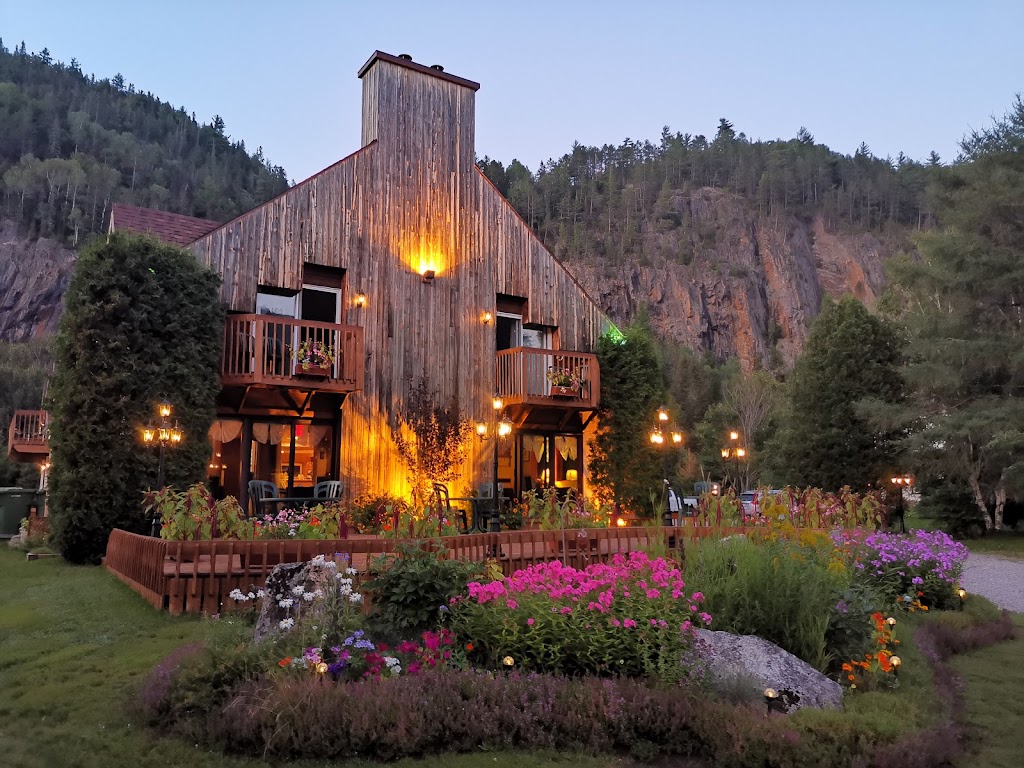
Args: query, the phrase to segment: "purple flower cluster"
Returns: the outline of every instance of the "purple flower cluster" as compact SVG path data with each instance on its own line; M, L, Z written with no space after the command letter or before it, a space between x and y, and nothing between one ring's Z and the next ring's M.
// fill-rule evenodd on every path
M919 530L908 534L899 534L858 530L834 530L830 534L834 543L844 551L858 574L892 597L923 597L925 602L933 605L943 603L952 593L952 588L959 579L968 554L967 548L944 532Z

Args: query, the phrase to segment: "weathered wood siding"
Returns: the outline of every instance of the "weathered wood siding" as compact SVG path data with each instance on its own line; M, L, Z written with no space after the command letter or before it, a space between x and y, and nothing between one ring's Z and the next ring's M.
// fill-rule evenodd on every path
M340 461L349 493L388 491L404 494L406 472L394 448L391 432L415 379L425 375L441 398L456 398L464 414L473 420L488 418L495 379L496 337L494 326L481 323L482 311L494 311L497 293L528 298L526 322L557 326L560 348L591 352L607 322L596 306L474 164L474 90L380 60L363 74L363 136L367 146L276 198L223 226L191 246L199 258L223 274L223 300L232 311L253 312L258 284L299 290L304 262L346 269L346 298L365 293L366 307L345 306L341 322L364 327L366 370L362 391L350 396L344 408ZM491 446L474 439L464 484L478 485L486 479ZM436 270L432 284L421 281L421 266Z

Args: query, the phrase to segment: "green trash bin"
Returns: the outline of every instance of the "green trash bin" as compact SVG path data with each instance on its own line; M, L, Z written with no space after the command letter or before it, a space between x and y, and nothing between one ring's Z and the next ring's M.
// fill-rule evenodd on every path
M0 539L7 539L17 535L20 528L21 520L28 517L32 507L36 508L37 514L41 515L42 511L38 491L16 487L0 488Z

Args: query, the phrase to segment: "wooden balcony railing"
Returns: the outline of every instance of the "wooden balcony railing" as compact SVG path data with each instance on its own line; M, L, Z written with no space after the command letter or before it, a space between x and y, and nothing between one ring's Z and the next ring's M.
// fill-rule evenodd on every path
M557 406L582 409L596 408L600 398L600 373L596 356L588 353L518 347L497 352L496 392L509 404L523 404ZM579 387L559 388L552 384L547 375L550 370L568 370L576 375L580 382Z
M8 437L8 454L13 461L38 461L49 454L49 415L47 411L41 410L18 410L13 414Z
M297 387L332 392L348 392L362 390L364 376L363 329L359 327L310 321L270 315L237 314L228 316L225 325L225 335L221 377L223 386L242 385ZM335 360L326 376L307 375L294 360L293 352L305 341L319 342L335 350Z

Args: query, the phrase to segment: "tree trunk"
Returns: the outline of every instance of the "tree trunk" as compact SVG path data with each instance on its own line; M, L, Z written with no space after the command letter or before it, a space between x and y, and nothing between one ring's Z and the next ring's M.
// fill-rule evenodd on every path
M1002 483L995 489L995 506L993 512L993 527L995 531L1001 531L1003 526L1003 516L1007 494L1008 493Z
M977 477L973 476L969 478L969 484L973 492L976 503L984 521L986 531L991 531L993 526L993 522L988 510L987 503L985 502L984 495L981 490L979 481Z

